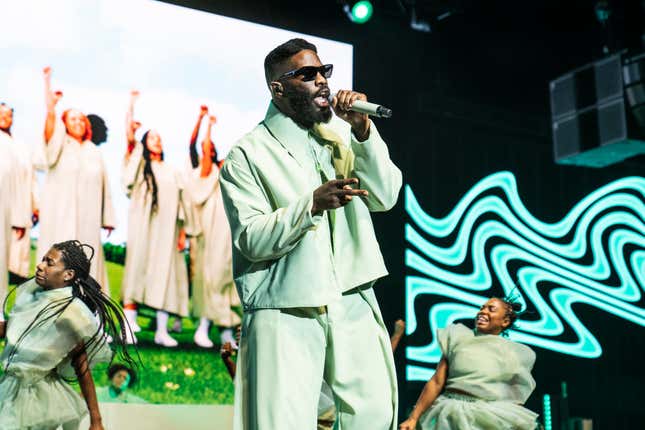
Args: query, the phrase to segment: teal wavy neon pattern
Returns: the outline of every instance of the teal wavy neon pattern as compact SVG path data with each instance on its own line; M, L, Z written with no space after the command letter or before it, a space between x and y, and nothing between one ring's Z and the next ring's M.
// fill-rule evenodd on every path
M561 220L551 223L542 221L529 212L520 199L514 174L504 171L488 176L472 187L445 218L435 218L423 209L410 186L405 187L405 208L410 220L405 227L407 246L405 258L408 274L406 278L407 335L415 333L420 318L427 318L431 333L427 333L428 345L406 347L406 380L428 380L434 372L433 367L440 359L441 351L432 333L456 320L473 318L479 307L490 296L488 292L494 285L508 293L513 290L523 304L534 312L509 333L511 339L571 356L591 359L602 355L602 345L574 312L574 305L584 304L614 315L638 326L645 327L645 309L642 298L645 287L645 177L625 177L599 188L578 202ZM434 304L422 314L415 314L417 298L432 294Z

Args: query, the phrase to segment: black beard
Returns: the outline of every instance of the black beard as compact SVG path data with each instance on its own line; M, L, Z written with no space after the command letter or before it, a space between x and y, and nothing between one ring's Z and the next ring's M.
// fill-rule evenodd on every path
M328 88L323 88L315 94L311 95L304 91L296 90L295 88L284 85L284 95L293 113L292 119L297 123L303 127L309 129L316 123L326 123L330 121L332 116L331 107L319 108L315 105L313 101L323 89Z

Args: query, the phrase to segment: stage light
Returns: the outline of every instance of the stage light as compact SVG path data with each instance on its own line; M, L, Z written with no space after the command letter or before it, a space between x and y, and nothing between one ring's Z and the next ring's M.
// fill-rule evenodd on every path
M354 3L352 7L347 3L344 4L343 9L350 20L351 21L358 24L362 24L368 21L371 17L373 13L373 6L371 2L367 0L361 0Z
M550 395L546 393L543 397L543 408L544 430L552 430L553 426L552 425L551 400Z

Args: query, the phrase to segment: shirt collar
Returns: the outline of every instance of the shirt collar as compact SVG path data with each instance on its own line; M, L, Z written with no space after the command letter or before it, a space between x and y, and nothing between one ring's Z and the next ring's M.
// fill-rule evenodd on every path
M34 290L34 294L36 297L47 296L54 298L72 297L73 293L72 292L72 288L73 287L69 286L47 290L39 286Z
M289 153L302 167L310 165L307 145L310 138L309 131L301 127L294 121L283 113L275 106L273 102L270 102L263 124L266 126L270 133Z

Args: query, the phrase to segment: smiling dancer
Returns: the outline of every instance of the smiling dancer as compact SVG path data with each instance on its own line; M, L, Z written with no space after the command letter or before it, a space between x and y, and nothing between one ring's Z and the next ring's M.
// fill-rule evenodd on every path
M476 330L471 330L461 324L454 324L437 331L437 337L443 355L433 376L424 388L408 419L400 425L399 430L416 430L419 426L424 430L478 430L501 429L533 430L536 426L536 414L522 406L535 388L535 382L530 372L535 361L535 354L529 347L509 340L502 336L516 321L520 307L519 303L492 297L481 308L476 317Z

